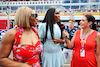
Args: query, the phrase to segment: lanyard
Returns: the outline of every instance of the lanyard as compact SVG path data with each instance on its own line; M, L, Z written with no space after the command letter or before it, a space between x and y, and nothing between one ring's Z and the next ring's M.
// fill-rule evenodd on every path
M82 38L81 39L82 50L84 50L84 45L86 43L86 41L91 31L91 30L90 31L86 38L85 38L85 40L83 40L83 34L82 34ZM84 33L82 32L82 33Z
M85 39L84 41L83 38L83 34L82 37L81 42L82 46L82 50L84 50L84 44L85 44L88 37L88 35Z

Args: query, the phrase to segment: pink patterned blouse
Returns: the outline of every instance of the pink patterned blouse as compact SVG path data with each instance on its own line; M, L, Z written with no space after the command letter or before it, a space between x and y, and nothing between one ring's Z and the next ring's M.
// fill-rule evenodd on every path
M17 26L15 27L18 31L15 36L15 38L13 48L13 60L19 62L26 63L32 66L33 67L42 67L40 65L39 58L39 54L42 52L43 48L42 43L39 41L38 40L36 44L35 45L35 46L27 44L20 44L20 40L22 35L23 29L24 28L20 27ZM38 35L38 39L39 37L38 32L33 28L32 28L34 32Z

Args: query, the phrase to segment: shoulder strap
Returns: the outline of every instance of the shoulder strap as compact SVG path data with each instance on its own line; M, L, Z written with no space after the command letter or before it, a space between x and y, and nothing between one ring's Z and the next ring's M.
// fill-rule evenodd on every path
M40 38L38 32L33 26L32 29L37 35L40 40Z
M15 26L15 27L17 30L17 32L14 39L15 39L13 44L18 46L19 42L20 44L21 35L22 37L23 28L21 27Z

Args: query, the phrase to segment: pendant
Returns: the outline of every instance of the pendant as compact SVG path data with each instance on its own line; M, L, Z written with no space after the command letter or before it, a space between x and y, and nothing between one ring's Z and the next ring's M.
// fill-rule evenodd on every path
M79 41L82 43L86 43L86 41L82 40L84 41Z

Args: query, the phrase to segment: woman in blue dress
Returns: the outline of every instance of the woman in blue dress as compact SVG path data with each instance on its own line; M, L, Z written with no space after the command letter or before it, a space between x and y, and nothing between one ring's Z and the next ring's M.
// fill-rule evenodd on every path
M57 23L58 22L60 21L60 15L59 11L54 8L50 8L47 12L43 21L45 23L43 23L39 25L39 29L38 32L39 30L40 41L42 41L44 45L44 47L41 55L42 63L42 67L64 67L64 62L65 64L66 60L62 52L62 49L60 44L63 44L64 42L64 40L60 39L61 37L61 32L60 28Z

